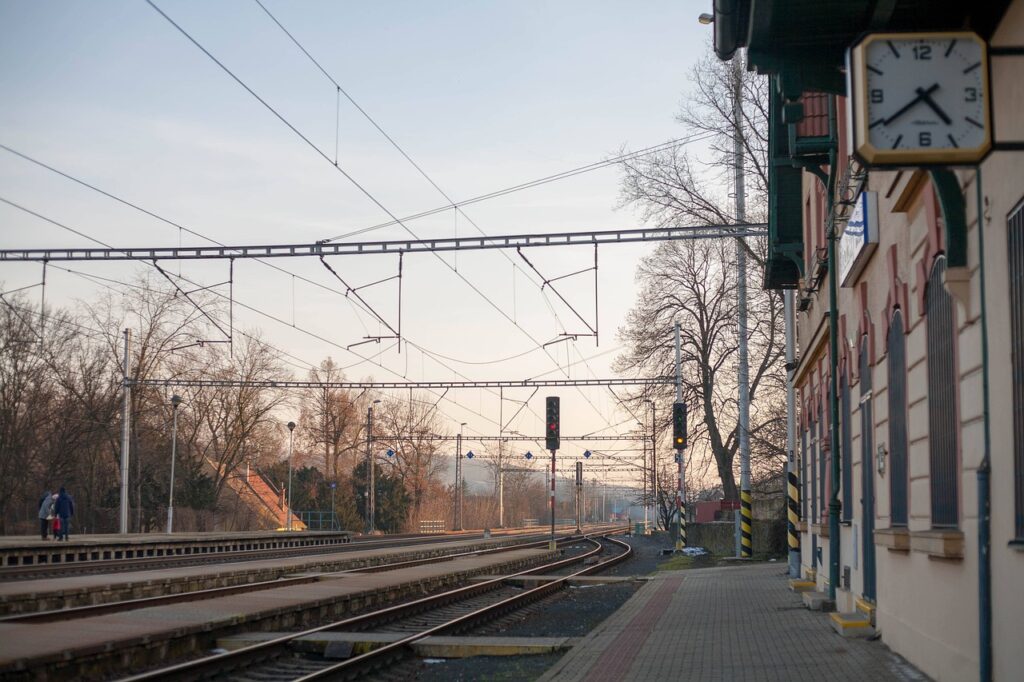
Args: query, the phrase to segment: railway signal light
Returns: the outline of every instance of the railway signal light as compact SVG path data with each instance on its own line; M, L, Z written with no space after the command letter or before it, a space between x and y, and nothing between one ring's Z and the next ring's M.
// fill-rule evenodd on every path
M685 403L676 401L673 405L673 413L672 417L673 427L673 444L676 449L685 449L687 446L687 408Z
M546 400L546 448L549 450L555 450L559 449L560 441L560 398L556 396L549 396Z

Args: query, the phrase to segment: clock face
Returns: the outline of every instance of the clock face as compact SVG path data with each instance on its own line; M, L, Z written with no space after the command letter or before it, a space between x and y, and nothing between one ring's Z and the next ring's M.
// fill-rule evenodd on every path
M896 34L871 36L865 41L859 73L863 83L857 88L859 127L863 133L858 141L870 152L862 155L871 162L874 155L882 162L916 161L923 162L945 162L967 160L971 150L986 151L989 144L987 91L987 65L984 46L975 35L968 33Z

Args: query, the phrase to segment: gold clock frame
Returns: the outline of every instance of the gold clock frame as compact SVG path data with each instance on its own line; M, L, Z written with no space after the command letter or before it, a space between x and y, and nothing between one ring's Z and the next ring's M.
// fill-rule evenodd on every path
M869 166L895 166L966 165L980 162L992 148L991 101L989 60L987 43L972 31L872 33L866 35L849 50L849 68L853 142L852 146L856 156ZM971 40L981 46L984 118L984 139L981 145L973 147L928 150L916 149L906 150L880 149L870 143L868 135L866 58L868 46L878 41L893 40L955 40Z

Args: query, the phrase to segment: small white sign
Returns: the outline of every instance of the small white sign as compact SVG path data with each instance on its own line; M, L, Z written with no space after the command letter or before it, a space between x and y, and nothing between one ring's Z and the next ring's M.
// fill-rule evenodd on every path
M876 192L864 191L857 196L854 208L840 238L838 246L839 275L841 286L848 287L853 286L866 263L878 245L878 201Z

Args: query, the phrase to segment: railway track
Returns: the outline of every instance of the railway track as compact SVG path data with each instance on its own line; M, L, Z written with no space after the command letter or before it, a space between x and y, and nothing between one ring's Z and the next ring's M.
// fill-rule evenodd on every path
M255 550L127 559L89 561L80 563L50 564L41 564L33 566L0 567L0 582L139 571L173 567L186 567L225 563L324 555L372 549L398 548L423 544L464 541L484 538L484 533L409 535L381 538L369 536L353 538L351 542L343 544L317 547L302 547L267 550ZM518 537L548 537L544 529L531 528L492 532L492 538Z
M590 544L589 548L573 556L522 571L348 618L231 651L151 671L127 678L122 682L150 682L158 680L224 679L239 682L288 680L294 682L333 679L361 679L371 673L383 679L406 679L408 674L401 662L408 659L409 645L428 636L462 632L526 606L557 592L572 578L600 571L629 557L632 549L624 542L608 537L583 536L575 541ZM397 633L400 638L370 651L339 661L317 656L296 653L292 647L300 638L331 631L369 631ZM539 573L549 574L603 553L606 547L615 548L616 555L530 589L510 587L504 583L507 578Z
M464 557L495 554L522 549L547 546L549 539L480 550L461 552L426 558L403 561L395 561L378 565L290 578L285 578L143 598L117 601L99 604L6 616L0 618L0 624L10 624L39 623L70 620L157 606L188 602L263 590L311 583L328 577L347 574L381 572L453 560ZM558 540L559 544L568 544L579 540L580 536L567 536Z

